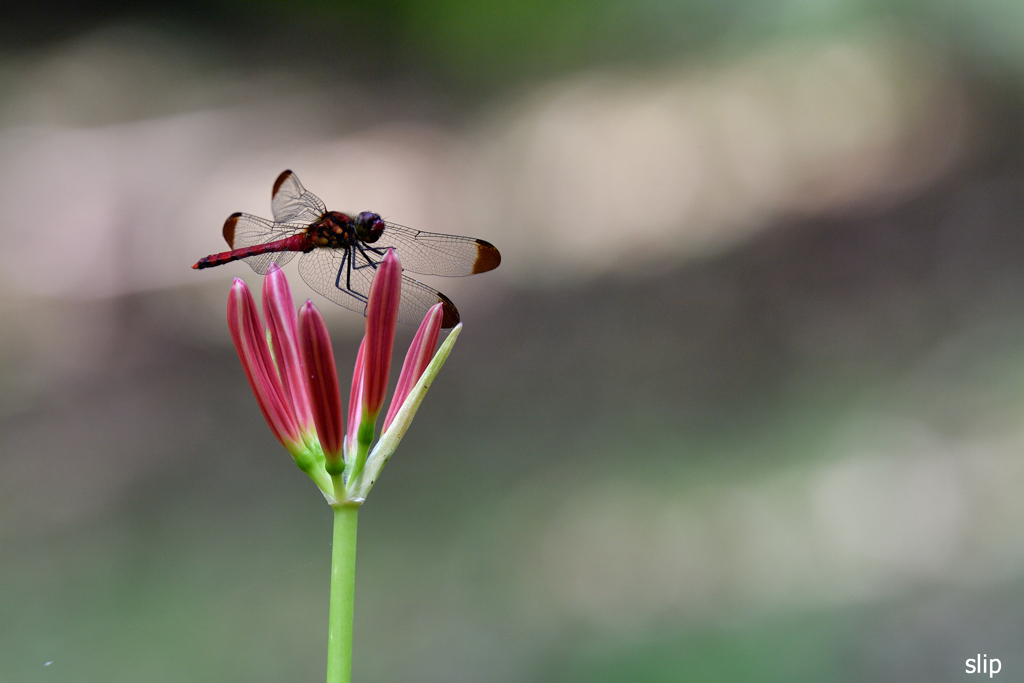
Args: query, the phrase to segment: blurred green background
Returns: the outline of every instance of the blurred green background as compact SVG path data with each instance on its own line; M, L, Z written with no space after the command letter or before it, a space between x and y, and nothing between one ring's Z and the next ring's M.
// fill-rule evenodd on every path
M410 431L359 516L354 678L366 682L954 681L978 652L1002 660L1002 679L1019 679L1024 657L1024 149L1024 4L1011 2L704 1L424 2L43 0L0 10L0 681L314 681L324 677L331 511L266 428L230 343L223 313L232 276L260 283L244 263L198 272L188 266L223 247L219 227L234 210L268 216L271 182L289 167L334 210L373 210L402 225L486 238L503 251L498 271L459 281L426 278L458 303L466 328ZM299 298L312 297L331 323L344 386L363 320L304 290L293 265L286 269Z

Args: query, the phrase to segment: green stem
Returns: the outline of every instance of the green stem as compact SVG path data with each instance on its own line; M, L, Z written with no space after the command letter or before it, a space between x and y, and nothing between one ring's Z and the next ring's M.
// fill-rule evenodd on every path
M330 599L327 676L326 683L351 683L353 619L354 613L354 582L358 505L334 505L334 523Z
M346 500L346 491L345 482L343 474L339 474L335 475L330 475L333 487L333 497L335 501L342 502Z

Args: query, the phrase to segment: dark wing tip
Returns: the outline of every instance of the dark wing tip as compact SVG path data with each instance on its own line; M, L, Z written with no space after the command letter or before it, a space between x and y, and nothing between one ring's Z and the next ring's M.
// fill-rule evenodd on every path
M272 192L272 199L276 196L281 186L287 179L293 175L293 172L290 170L285 170L279 175L274 184Z
M242 215L241 212L234 213L225 221L222 232L224 238L230 249L234 249L234 245L235 231L238 218Z
M477 239L477 257L473 265L472 274L476 274L486 272L497 268L501 262L501 256L499 251L491 244L483 240Z
M438 302L442 304L442 310L443 314L441 328L446 329L452 328L460 323L460 315L457 309L451 300L447 298L444 294L438 292Z

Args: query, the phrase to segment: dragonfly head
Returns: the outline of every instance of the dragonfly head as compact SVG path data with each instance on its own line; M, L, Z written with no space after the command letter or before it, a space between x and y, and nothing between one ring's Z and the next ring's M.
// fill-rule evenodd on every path
M378 214L370 212L361 212L356 217L354 221L356 233L360 240L366 243L374 243L380 238L383 233L386 225Z

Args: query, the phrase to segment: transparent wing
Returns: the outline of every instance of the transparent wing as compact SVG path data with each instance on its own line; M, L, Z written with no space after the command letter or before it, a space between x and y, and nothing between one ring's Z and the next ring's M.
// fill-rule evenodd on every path
M317 248L300 258L298 269L301 277L312 289L333 302L365 315L370 286L380 260L379 256L370 250ZM399 322L418 326L429 308L438 303L443 304L444 315L442 326L446 328L454 327L459 321L458 311L448 298L436 290L403 274L402 281L402 294L399 312Z
M304 231L305 227L301 225L281 223L276 223L263 218L243 213L235 213L226 220L223 229L223 235L230 248L234 250L283 239ZM260 275L265 274L271 262L283 266L295 256L296 252L270 252L241 259Z
M501 257L497 249L488 242L474 238L421 231L391 223L386 223L386 228L380 239L371 245L375 251L382 253L389 247L395 248L404 269L415 273L453 277L469 275L494 270L500 263Z
M282 172L275 182L272 192L272 212L276 223L299 223L307 226L317 221L326 211L326 207L320 199L305 189L292 171L288 170Z
M234 213L226 220L222 232L223 236L229 247L234 250L283 239L302 232L307 228L303 225L275 222L253 215L242 213Z
M241 259L251 267L258 274L265 275L271 263L276 263L282 267L291 260L299 252L291 251L285 251L281 252L270 252Z

